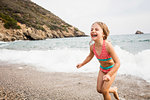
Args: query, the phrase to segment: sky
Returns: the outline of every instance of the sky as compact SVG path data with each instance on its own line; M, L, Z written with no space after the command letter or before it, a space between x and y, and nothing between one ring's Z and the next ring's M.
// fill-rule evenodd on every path
M110 34L114 35L119 34L135 34L136 31L139 30L145 33L150 33L150 0L30 0L33 2L52 12L54 14L69 24L74 26L78 28L80 30L84 32L88 35L90 34L90 29L93 22L99 21L104 22L108 27L110 31Z

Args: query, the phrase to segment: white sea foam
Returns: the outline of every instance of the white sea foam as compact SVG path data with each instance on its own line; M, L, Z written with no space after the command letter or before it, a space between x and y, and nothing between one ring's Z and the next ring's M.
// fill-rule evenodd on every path
M10 63L14 63L21 64L21 63L30 65L35 66L38 70L54 72L97 72L99 69L99 64L96 58L94 57L91 62L90 62L81 68L79 69L76 68L76 65L81 62L85 59L89 52L89 50L77 49L71 49L66 48L64 49L50 50L44 51L36 50L26 51L12 50L4 49L0 49L0 60L2 61L6 61ZM138 76L143 78L150 82L150 74L149 76L150 70L149 64L150 54L150 50L145 50L137 54L132 54L126 51L121 49L119 46L115 46L115 51L116 51L118 56L120 59L121 65L118 72L121 74L128 74Z
M8 42L6 42L0 41L0 47L6 46L9 45Z

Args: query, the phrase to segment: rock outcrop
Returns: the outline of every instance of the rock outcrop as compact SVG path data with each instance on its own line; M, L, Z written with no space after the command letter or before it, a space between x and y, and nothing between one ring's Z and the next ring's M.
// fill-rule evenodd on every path
M138 30L137 30L135 34L144 34L144 33Z
M49 38L60 38L69 37L84 36L84 33L79 31L76 32L74 27L70 27L68 30L68 32L64 31L56 30L58 31L54 30L50 30L46 25L43 25L43 27L45 30L45 31L34 29L36 28L26 26L25 24L20 24L21 29L7 29L4 27L4 23L0 20L0 41L8 41L23 40L41 40Z

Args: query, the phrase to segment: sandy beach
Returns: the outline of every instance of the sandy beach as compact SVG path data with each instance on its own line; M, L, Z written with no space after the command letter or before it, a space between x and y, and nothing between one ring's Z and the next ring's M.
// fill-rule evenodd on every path
M0 100L2 99L11 100L103 100L103 96L96 91L97 73L73 73L53 72L44 72L36 70L35 67L27 66L29 65L10 64L2 62L1 61L0 68ZM121 99L122 100L150 100L150 83L149 83L142 79L134 76L126 75L117 75L116 79L112 86L117 86L118 88L118 92ZM111 93L112 99L113 100L115 100L112 94Z

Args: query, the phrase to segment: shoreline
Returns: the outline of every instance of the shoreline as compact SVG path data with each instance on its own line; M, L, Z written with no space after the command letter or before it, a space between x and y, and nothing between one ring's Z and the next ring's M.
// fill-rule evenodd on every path
M14 64L10 64L3 62L1 62L0 69L0 100L1 98L14 99L25 99L30 100L34 99L39 100L50 100L80 100L96 100L101 99L103 100L103 96L101 94L97 93L96 89L97 77L98 73L92 73L94 72L88 73L75 73L55 72L44 72L36 70L35 68L27 65ZM112 86L116 86L118 87L118 91L119 97L123 98L120 100L146 100L150 99L150 83L146 82L145 80L138 77L133 76L129 75L120 75L118 74ZM112 94L111 93L112 99L113 100L115 100Z

